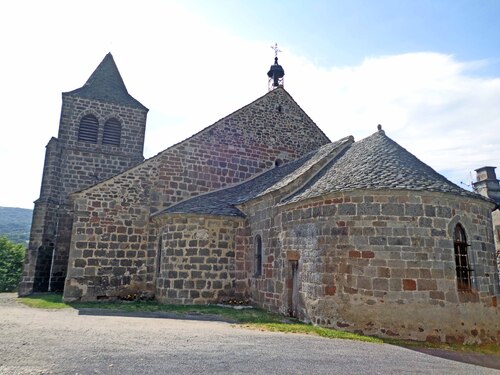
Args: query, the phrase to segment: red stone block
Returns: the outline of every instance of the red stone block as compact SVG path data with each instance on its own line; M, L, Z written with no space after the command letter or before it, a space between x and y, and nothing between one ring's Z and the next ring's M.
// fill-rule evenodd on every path
M416 290L416 280L410 279L403 279L403 290L407 291L411 291Z
M358 251L353 250L349 251L349 258L361 258L361 252L359 251Z
M325 295L329 295L331 296L335 295L336 291L336 287L334 286L326 286L325 289Z
M374 252L372 251L362 251L362 258L374 258L375 256Z

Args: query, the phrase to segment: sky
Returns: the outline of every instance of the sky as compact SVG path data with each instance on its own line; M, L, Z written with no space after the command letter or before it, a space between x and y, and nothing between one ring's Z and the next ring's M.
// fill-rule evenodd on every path
M279 43L279 62L285 70L284 87L332 141L351 135L360 140L374 133L380 123L388 136L456 184L467 189L475 177L475 168L500 165L500 0L335 0L315 1L273 0L93 1L18 0L0 2L1 57L0 62L0 167L2 178L0 186L0 206L31 208L39 195L46 143L58 133L62 93L81 87L108 52L112 53L129 93L149 109L144 154L148 158L204 128L265 94L267 90L267 72L274 59L273 44Z

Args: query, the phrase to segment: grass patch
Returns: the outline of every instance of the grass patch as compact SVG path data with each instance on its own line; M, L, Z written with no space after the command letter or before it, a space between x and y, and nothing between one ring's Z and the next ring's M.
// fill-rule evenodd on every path
M60 309L71 308L71 306L63 302L62 301L62 295L58 294L50 293L45 293L43 294L38 294L27 297L18 298L17 300L21 303L27 306L35 308L52 309Z
M98 302L78 302L68 303L62 302L62 294L47 293L18 298L19 302L31 307L38 308L52 309L73 308L77 309L86 308L106 309L130 312L163 312L175 314L180 316L187 315L200 315L217 316L230 321L238 323L278 323L284 320L282 316L268 312L264 310L255 308L238 310L231 308L212 305L169 305L159 304L154 301L142 301L126 302L122 301Z
M356 334L327 328L320 327L302 323L253 323L244 325L247 327L275 332L296 333L306 334L319 336L327 338L345 339L368 342L375 343L383 343L384 340L376 337L366 336Z
M376 343L383 343L410 348L423 348L447 350L459 352L473 352L500 356L500 346L495 344L477 345L466 345L422 342L393 339L385 339L369 336L365 336L347 332L305 324L258 308L240 310L212 305L165 305L152 301L143 301L125 302L121 301L111 302L81 302L67 303L63 302L61 294L46 293L18 298L19 302L34 308L55 309L73 308L77 309L86 308L93 308L114 310L130 312L164 312L178 315L180 317L187 315L202 315L219 317L223 319L241 324L247 328L275 332L309 334L329 338L345 339Z

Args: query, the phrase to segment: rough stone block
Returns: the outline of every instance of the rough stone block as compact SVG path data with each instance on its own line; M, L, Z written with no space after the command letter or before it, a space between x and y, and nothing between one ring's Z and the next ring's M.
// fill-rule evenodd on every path
M408 291L415 291L417 288L416 280L410 279L403 279L403 290Z
M360 215L376 215L374 216L380 215L381 211L381 209L380 204L376 203L361 203L357 205L357 214Z
M423 216L424 212L423 206L420 204L413 204L407 203L409 204L405 204L405 215L407 216L418 217Z
M374 278L373 281L373 289L375 290L384 291L388 291L389 289L389 284L388 279L384 278Z
M418 290L427 291L433 291L437 290L437 285L436 280L428 279L417 279L417 288Z
M339 204L338 207L338 215L356 215L356 205L354 204L349 203L345 203L343 204Z
M381 204L381 211L382 215L393 216L404 216L404 206L403 204L391 203Z

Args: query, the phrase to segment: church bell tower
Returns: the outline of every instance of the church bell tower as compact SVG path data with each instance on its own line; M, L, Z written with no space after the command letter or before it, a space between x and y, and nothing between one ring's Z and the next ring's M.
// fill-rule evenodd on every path
M73 221L71 194L87 188L126 170L144 161L143 152L146 121L148 109L130 95L127 90L112 56L109 52L83 86L75 90L62 94L62 106L58 136L51 139L47 144L40 196L35 202L29 245L26 255L22 278L19 288L19 295L26 295L36 292L59 291L63 290L66 274Z

